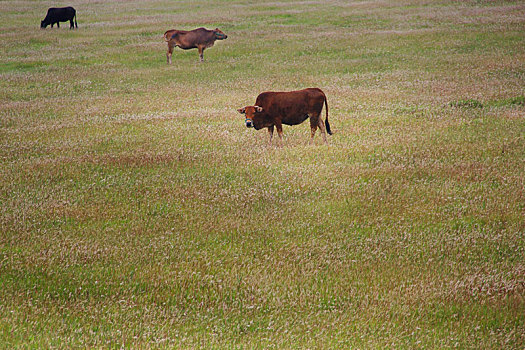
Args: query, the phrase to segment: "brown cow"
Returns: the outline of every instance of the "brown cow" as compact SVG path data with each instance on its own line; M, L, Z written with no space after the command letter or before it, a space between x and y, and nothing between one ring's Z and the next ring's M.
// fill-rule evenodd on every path
M164 37L165 41L168 43L167 60L168 64L172 64L171 57L175 46L185 50L196 48L198 48L200 58L200 62L203 62L203 53L204 49L211 47L214 45L215 40L223 40L227 38L227 35L217 28L214 30L208 30L203 27L189 31L177 30L169 30L165 32Z
M328 120L328 108L326 96L321 89L315 88L309 88L303 90L287 92L264 92L258 95L255 105L238 109L238 113L245 114L245 123L248 128L252 127L258 130L262 128L268 128L271 145L275 125L282 144L282 124L291 125L297 125L310 118L311 136L310 142L311 144L318 126L323 136L325 143L327 143L325 129L330 135L332 134ZM323 102L326 107L326 117L324 123L322 119L321 114L323 106Z

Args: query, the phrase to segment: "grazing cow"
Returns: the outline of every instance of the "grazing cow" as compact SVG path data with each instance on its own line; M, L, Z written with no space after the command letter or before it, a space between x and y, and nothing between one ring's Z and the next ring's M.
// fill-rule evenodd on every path
M76 10L72 7L64 7L62 8L49 8L46 17L41 22L41 28L45 28L50 24L52 28L55 23L59 29L59 22L65 22L70 21L70 29L78 28L76 20Z
M328 108L326 96L321 89L315 88L309 88L303 90L287 92L264 92L258 95L255 105L245 107L238 109L238 113L245 114L245 125L249 128L253 127L256 131L262 128L268 128L270 145L272 141L274 126L277 128L278 135L282 144L282 124L291 125L297 125L310 118L311 136L310 142L311 144L318 126L323 136L325 143L327 143L325 129L330 135L332 134L328 120ZM323 106L323 102L326 107L326 117L324 123L322 119L321 114Z
M190 31L176 30L169 30L165 32L164 37L165 41L168 43L167 60L168 64L172 63L171 57L174 47L178 47L185 50L196 48L198 48L200 58L200 62L203 62L203 53L204 49L211 47L214 45L215 40L223 40L227 38L227 35L217 28L214 30L208 30L204 28L199 28Z

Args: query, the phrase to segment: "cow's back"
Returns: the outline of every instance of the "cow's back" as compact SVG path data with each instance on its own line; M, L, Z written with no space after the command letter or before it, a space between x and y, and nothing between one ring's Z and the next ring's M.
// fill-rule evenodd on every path
M72 7L68 6L70 7L56 8L49 8L47 12L47 16L45 17L51 17L57 19L65 19L69 20L69 19L74 17L76 10Z
M283 124L292 125L296 125L301 123L311 115L319 114L322 110L325 97L324 93L319 88L308 88L308 89L286 92L265 92L260 94L257 98L256 105L262 107L266 118L273 120L277 118L281 120Z
M172 37L180 48L185 49L195 48L200 45L206 47L213 46L215 36L213 32L204 28L199 28L194 30L188 31L177 31Z

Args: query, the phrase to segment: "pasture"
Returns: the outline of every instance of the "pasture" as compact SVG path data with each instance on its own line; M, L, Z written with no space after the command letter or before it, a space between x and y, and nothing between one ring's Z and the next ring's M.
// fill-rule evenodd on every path
M520 1L242 1L62 1L0 1L0 344L0 348L138 347L143 348L525 348L525 5ZM325 146L318 131L313 145L309 145L309 123L284 128L284 147L268 146L266 130L247 129L236 109L253 104L259 92L292 90L318 86L327 94L332 135ZM166 64L167 46L162 37L165 30L203 27L220 29L229 36L204 52L205 62L199 64L197 51L174 50L171 67ZM49 6L70 6L77 10L78 30L38 28Z

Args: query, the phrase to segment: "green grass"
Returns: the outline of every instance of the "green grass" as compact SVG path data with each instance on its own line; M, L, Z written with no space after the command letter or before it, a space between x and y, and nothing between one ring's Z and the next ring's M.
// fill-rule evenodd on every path
M522 349L525 345L525 165L525 47L523 5L518 1L292 2L195 1L163 1L75 2L79 30L37 28L49 5L44 1L0 2L0 257L0 348L433 348ZM318 86L327 94L333 134L325 146L319 136L308 146L309 124L284 128L284 147L267 146L267 132L247 129L236 109L253 103L261 91L298 89ZM162 35L168 28L190 29L202 26L222 29L229 37L204 52L205 62L199 65L197 51L174 50L172 66L167 65Z

